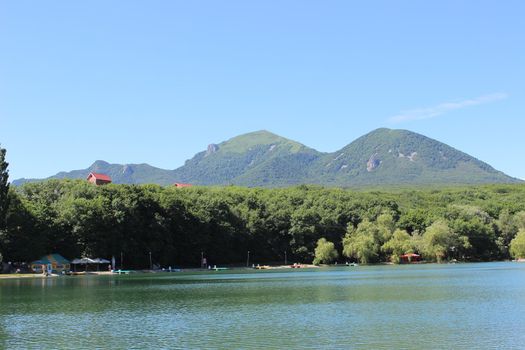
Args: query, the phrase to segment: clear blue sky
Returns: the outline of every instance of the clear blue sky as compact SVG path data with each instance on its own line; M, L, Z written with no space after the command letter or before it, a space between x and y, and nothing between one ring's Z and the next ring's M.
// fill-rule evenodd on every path
M85 168L98 158L115 163L145 163L173 170L211 143L217 143L242 133L265 129L323 151L335 151L365 133L379 127L408 129L435 138L474 156L515 177L525 178L525 48L524 1L393 1L311 1L305 0L211 1L48 1L0 0L0 142L8 151L11 179L50 176L59 171Z

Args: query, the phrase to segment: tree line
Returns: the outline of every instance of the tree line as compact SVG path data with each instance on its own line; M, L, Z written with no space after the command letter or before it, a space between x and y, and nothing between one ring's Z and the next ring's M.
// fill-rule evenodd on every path
M525 257L525 185L497 185L458 187L443 189L410 189L354 190L303 185L289 188L269 189L234 187L193 187L180 189L155 185L115 185L95 186L82 180L52 180L10 188L0 175L0 251L5 261L32 261L45 254L57 252L70 259L83 256L108 258L115 256L119 267L121 256L125 268L148 268L150 251L154 263L163 266L200 266L200 256L206 257L209 264L244 264L250 251L250 263L284 262L286 256L289 262L325 263L351 261L370 263L389 261L398 262L400 255L411 252L421 254L426 261L466 260L479 261Z

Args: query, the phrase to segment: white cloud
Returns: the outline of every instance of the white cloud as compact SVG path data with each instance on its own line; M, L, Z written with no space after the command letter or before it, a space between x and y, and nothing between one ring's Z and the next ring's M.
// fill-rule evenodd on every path
M409 110L403 111L396 115L389 118L389 122L393 123L397 123L434 118L450 111L461 109L466 107L479 105L502 100L508 98L507 93L494 93L481 96L471 99L453 102L445 102L434 106Z

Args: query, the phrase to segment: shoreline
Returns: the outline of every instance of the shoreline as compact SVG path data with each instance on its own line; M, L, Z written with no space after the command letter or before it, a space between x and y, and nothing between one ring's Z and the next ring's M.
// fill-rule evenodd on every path
M37 278L51 278L69 276L82 276L91 275L95 276L102 275L113 275L113 273L106 271L102 272L92 271L94 272L83 273L85 272L67 275L57 274L52 274L47 276L40 273L14 273L0 274L0 280L5 279L14 279L21 278L19 279Z
M447 265L452 264L477 263L492 263L505 262L524 263L525 259L517 259L515 260L508 260L481 262L465 262L443 263L421 263L403 264L383 263L359 265L343 265L345 264L329 265L297 264L297 266L291 265L261 265L253 267L236 266L232 267L221 267L208 269L196 268L191 268L175 269L171 271L165 270L149 270L145 269L139 270L123 270L122 273L118 273L119 270L109 271L98 271L78 272L64 275L60 274L53 274L46 276L40 273L14 273L0 274L0 280L15 279L30 279L62 277L89 276L110 276L124 274L163 274L167 273L171 274L176 273L206 273L232 271L240 271L244 270L249 271L272 270L299 270L317 268L347 267L366 266L409 266L425 264Z
M150 270L146 269L132 270L125 270L104 271L73 272L69 274L52 274L48 276L38 273L14 273L0 274L0 280L5 279L11 279L44 278L86 276L106 276L135 274L139 273L143 274L182 273L186 272L189 273L210 272L225 271L237 271L246 270L250 271L282 269L300 269L326 267L330 267L333 265L324 265L318 266L311 264L298 264L294 265L259 265L254 267L234 266L209 268L188 268L168 270Z

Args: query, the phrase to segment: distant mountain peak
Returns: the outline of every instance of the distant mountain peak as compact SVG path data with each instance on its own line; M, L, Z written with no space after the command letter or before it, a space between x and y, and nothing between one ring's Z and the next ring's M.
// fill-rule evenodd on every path
M107 165L111 165L109 163L103 160L96 160L91 166L91 168L104 167L109 166Z
M392 129L384 127L379 127L381 128L377 128L371 131L367 134L364 135L366 135L376 133L381 133L395 131L401 131L404 129Z
M246 133L244 135L250 136L253 135L271 135L277 137L282 137L272 132L265 129L260 129L262 130L258 130Z
M284 140L289 140L269 131L265 130L254 131L236 136L222 143L237 142L241 140L250 140L251 143L267 144L268 143Z
M285 138L266 130L260 130L240 135L218 144L210 144L205 151L199 153L175 170L166 170L153 167L147 164L111 164L102 160L97 160L87 169L58 173L50 178L70 178L85 179L89 172L96 172L109 175L115 183L154 183L165 185L181 182L199 185L225 185L234 184L248 186L277 187L301 184L313 184L348 187L423 184L469 184L522 182L494 169L489 165L450 146L415 132L400 129L378 128L360 137L340 150L330 153L321 153L298 142ZM14 180L13 185L36 180Z
M306 149L307 147L299 143L265 130L261 130L257 131L251 132L245 134L239 135L221 143L218 145L219 151L237 153L250 151L254 149L254 147L267 146L273 150L278 146L285 146L295 152L297 152L304 148Z

